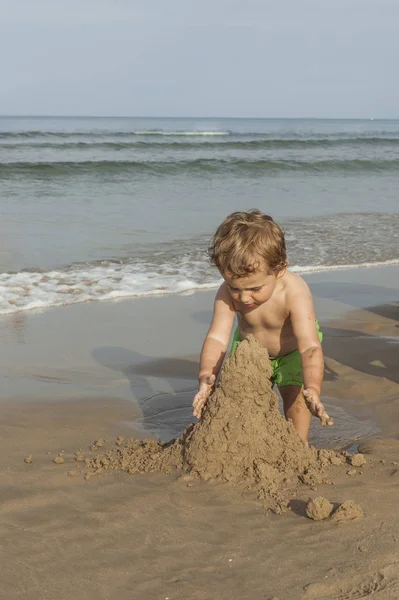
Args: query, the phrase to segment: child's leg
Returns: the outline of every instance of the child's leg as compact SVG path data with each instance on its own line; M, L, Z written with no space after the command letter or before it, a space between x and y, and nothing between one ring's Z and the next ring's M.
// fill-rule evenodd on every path
M308 435L311 419L311 415L306 405L302 392L302 386L288 385L287 386L278 387L282 397L284 408L284 412L286 419L291 419L296 430L302 440L306 443L308 443Z

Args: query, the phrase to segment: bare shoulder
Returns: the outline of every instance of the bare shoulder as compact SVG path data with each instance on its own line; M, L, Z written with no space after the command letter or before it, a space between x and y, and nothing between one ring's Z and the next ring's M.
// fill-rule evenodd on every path
M225 305L230 308L230 309L235 311L232 297L225 282L223 282L219 288L216 294L215 299L215 304L217 303Z
M214 304L214 309L213 322L215 322L226 319L230 321L234 319L236 312L231 295L229 291L225 282L219 287L219 288L216 294Z
M208 337L215 339L227 346L236 313L233 304L231 296L225 283L223 283L220 287L216 294L212 321L207 336Z
M287 271L283 277L287 301L290 305L291 302L297 302L302 300L307 301L311 300L312 296L310 289L308 285L303 278L296 274L289 271Z
M320 347L316 326L316 316L311 291L308 285L300 276L293 273L288 273L286 300L292 326L298 344L298 348L301 353L311 347Z

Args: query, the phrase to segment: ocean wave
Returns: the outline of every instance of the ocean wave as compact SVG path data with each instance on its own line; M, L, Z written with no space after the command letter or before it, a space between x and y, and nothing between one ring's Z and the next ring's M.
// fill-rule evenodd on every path
M233 173L260 175L266 172L296 171L309 172L344 172L349 173L366 172L399 172L399 159L383 160L369 160L365 159L347 160L315 160L311 161L299 160L279 160L195 159L190 160L156 161L148 160L136 161L94 160L80 161L4 162L0 163L0 178L4 177L25 175L44 176L61 176L65 175L96 172L106 174L130 172L146 172L158 175L162 174L207 173Z
M0 314L8 314L35 309L62 306L90 301L111 300L132 297L154 296L172 294L179 294L218 287L222 281L208 265L204 256L203 260L192 261L187 259L182 261L179 267L170 264L156 265L150 263L120 264L107 261L97 265L75 265L63 270L41 271L24 271L16 273L4 273L0 275ZM294 272L305 274L327 271L355 269L399 265L399 258L380 262L369 262L357 264L347 264L294 266L289 268Z
M55 137L64 138L88 136L93 137L105 137L109 136L116 137L139 136L140 137L153 136L194 137L199 136L203 137L212 136L229 136L233 132L221 130L153 130L148 130L137 131L133 130L131 131L103 130L63 131L47 130L49 131L39 130L15 131L0 131L0 139L23 139Z
M338 271L343 270L363 269L376 267L380 267L395 266L399 265L399 259L392 259L385 261L367 262L355 264L344 264L324 265L296 266L290 267L290 271L300 274L308 274L322 272Z
M232 137L238 142L247 140L262 143L284 143L314 144L318 145L347 143L356 144L377 144L383 142L399 143L399 130L368 130L352 132L348 131L313 132L308 130L303 132L290 130L282 131L277 134L272 131L236 131L224 129L196 130L173 130L153 129L143 130L86 128L88 129L54 130L6 130L0 131L0 140L14 140L43 141L59 138L60 140L89 138L93 140L107 140L111 138L118 140L128 138L137 139L150 138L147 143L167 143L161 138L182 138L181 143L186 142L185 138L225 138L224 140L216 139L215 143L222 141L228 143Z
M182 293L190 290L214 287L219 284L214 275L206 278L200 277L198 271L202 271L205 262L196 266L194 262L177 268L167 264L158 265L142 263L118 265L113 263L94 266L75 265L65 270L39 271L24 271L13 274L6 273L0 274L0 314L6 314L38 308L54 307L88 301Z
M224 131L216 130L212 131L192 130L153 130L145 130L141 131L137 131L133 132L133 135L142 136L175 136L173 137L186 136L192 137L201 136L228 136L233 133L230 131Z
M142 148L189 150L194 149L239 150L288 149L334 148L360 146L374 146L382 149L392 146L399 146L399 137L383 138L344 138L332 139L327 137L310 139L284 139L278 138L256 139L231 139L211 141L203 140L188 141L184 139L180 141L150 140L145 141L140 139L122 140L103 139L100 137L83 141L50 141L43 139L23 141L18 143L0 143L0 150L29 149L83 150L90 149L101 149L120 150Z

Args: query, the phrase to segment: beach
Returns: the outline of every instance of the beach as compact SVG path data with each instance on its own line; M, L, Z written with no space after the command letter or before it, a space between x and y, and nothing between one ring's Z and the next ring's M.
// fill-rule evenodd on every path
M334 427L324 428L313 418L310 440L316 447L365 452L367 465L350 477L344 470L329 484L319 484L315 490L302 485L290 511L280 515L267 511L254 494L216 481L187 483L176 475L112 473L84 479L85 467L74 459L80 449L88 458L98 452L89 448L99 439L110 449L118 436L171 440L193 421L191 403L195 392L199 352L211 318L214 291L91 302L5 314L0 317L2 400L2 416L0 428L1 552L0 599L134 599L163 600L252 598L293 600L361 598L374 595L380 600L399 599L399 544L396 496L399 454L399 378L398 373L399 267L388 266L305 274L314 295L317 315L322 328L326 368L322 399L335 421ZM333 504L353 500L361 505L365 516L348 522L312 521L305 516L304 505L309 497L326 496ZM52 462L60 454L63 464Z

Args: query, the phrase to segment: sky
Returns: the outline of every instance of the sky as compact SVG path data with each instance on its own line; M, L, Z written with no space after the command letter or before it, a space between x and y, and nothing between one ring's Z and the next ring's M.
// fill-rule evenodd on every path
M0 115L47 115L232 117L399 118L399 80L397 76L399 51L399 0L0 0Z

